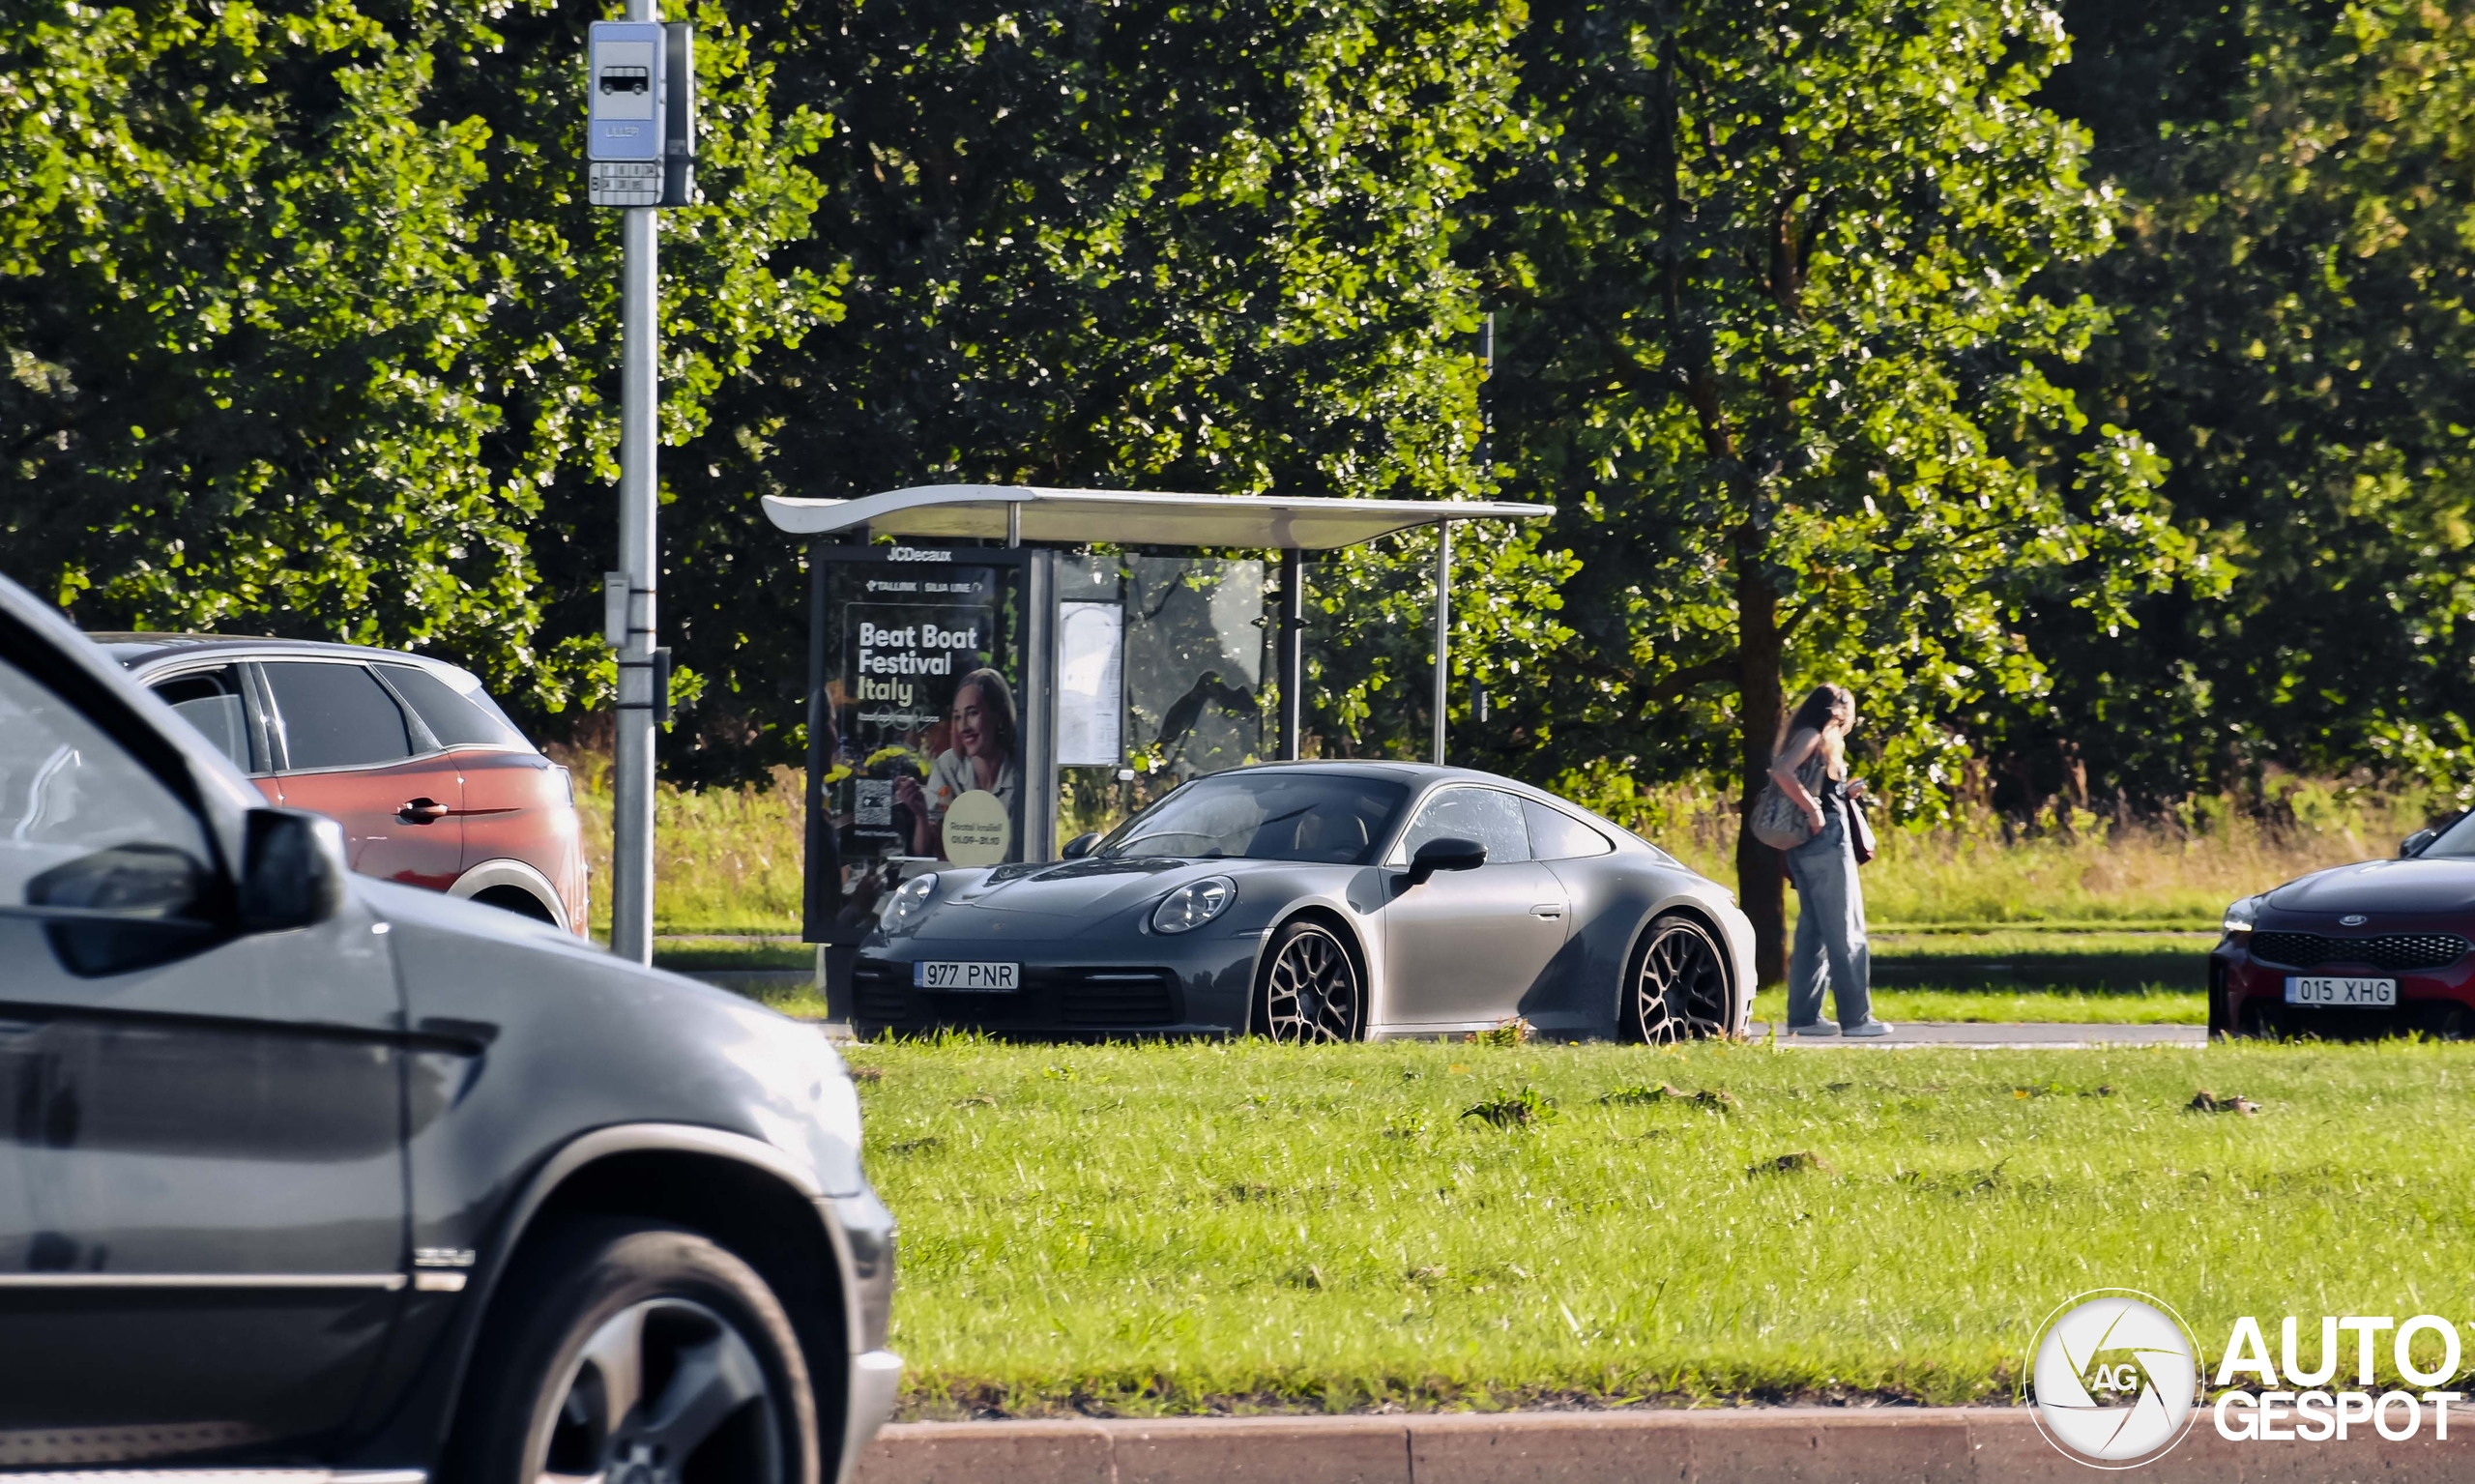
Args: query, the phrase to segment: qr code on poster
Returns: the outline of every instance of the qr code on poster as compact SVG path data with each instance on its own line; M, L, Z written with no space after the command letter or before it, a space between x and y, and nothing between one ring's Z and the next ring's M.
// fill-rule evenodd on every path
M856 780L855 824L863 827L887 827L891 825L891 809L894 784L888 779L863 779Z

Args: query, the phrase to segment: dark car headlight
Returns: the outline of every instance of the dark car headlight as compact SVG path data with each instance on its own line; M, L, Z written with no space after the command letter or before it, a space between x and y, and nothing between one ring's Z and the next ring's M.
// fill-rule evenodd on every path
M1237 899L1237 884L1226 876L1213 876L1190 883L1172 891L1156 908L1152 917L1152 927L1164 934L1183 933L1205 924L1225 912Z
M925 917L936 891L937 878L933 873L915 877L905 883L888 898L882 919L888 932L902 932L916 926Z
M2222 932L2228 935L2249 934L2253 929L2259 897L2254 896L2235 901L2227 909L2222 924Z

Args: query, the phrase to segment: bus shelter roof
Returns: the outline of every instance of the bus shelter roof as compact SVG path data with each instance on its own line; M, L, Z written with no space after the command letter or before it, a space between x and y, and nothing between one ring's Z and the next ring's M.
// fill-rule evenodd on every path
M865 532L913 538L987 538L1077 545L1098 542L1257 549L1325 550L1355 545L1407 529L1460 519L1539 520L1554 515L1553 505L1465 501L1413 501L1061 489L1015 485L944 484L919 486L851 499L764 497L766 514L778 529L798 537Z

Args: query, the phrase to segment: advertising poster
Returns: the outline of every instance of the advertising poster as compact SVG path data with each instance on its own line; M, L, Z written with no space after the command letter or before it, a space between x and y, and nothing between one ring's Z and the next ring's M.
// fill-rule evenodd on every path
M1058 761L1061 767L1116 767L1122 759L1124 608L1118 602L1069 601L1060 604L1058 685Z
M830 617L835 634L826 690L830 731L823 799L837 855L838 902L825 941L855 941L866 932L885 894L921 862L992 865L1022 859L1023 734L1017 670L1007 641L1006 577L1000 568L969 567L902 567L871 565L842 568Z

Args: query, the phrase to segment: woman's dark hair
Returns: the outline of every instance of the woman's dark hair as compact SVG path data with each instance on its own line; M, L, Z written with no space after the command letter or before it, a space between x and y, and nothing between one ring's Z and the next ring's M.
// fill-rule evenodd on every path
M997 670L984 667L966 673L957 684L954 694L956 703L965 688L978 688L984 705L997 718L1001 754L1011 758L1016 752L1019 736L1019 728L1014 699L1007 682Z
M1825 683L1815 687L1783 724L1774 742L1774 754L1784 751L1790 740L1802 731L1810 729L1819 733L1826 726L1834 713L1844 709L1853 710L1854 700L1851 690L1838 684Z

